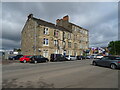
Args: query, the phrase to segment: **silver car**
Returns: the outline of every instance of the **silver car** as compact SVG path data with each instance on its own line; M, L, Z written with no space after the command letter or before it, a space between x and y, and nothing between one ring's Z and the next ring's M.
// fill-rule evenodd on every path
M97 65L110 67L112 69L120 68L120 56L104 56L103 58L95 60L93 60L92 64L96 66L97 66Z
M66 58L69 60L77 60L77 57L76 56L66 55Z

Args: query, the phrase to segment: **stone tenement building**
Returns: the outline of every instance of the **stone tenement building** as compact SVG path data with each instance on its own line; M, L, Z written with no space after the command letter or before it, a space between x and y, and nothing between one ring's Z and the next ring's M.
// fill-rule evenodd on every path
M88 30L85 29L79 26L69 22L69 17L68 15L63 17L62 19L57 19L55 24L33 17L33 14L30 14L26 22L21 34L22 34L21 43L22 54L27 55L42 55L50 59L50 55L54 53L57 54L69 55L73 55L77 56L78 55L82 55L84 50L88 49L89 42L88 35Z

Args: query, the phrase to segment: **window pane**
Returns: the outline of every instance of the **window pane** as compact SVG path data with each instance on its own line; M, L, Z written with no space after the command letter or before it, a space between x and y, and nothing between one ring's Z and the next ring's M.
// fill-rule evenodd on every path
M44 32L43 32L45 35L45 29L44 27Z
M120 60L120 57L115 57L115 60Z
M48 34L48 28L44 28L44 32L42 33L47 34Z
M43 44L45 44L45 37L43 40Z
M48 39L46 39L46 45L48 45Z
M56 29L55 31L54 29L54 37L55 35Z
M54 40L54 45L56 45L56 40Z

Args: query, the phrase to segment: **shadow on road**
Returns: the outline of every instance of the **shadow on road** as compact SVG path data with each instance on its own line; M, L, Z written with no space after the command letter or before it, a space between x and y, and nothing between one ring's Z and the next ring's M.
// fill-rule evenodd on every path
M36 82L29 81L25 82L18 82L17 79L14 79L10 80L3 80L2 87L5 88L54 88L54 84L52 83L50 84L46 82L42 79L40 79Z

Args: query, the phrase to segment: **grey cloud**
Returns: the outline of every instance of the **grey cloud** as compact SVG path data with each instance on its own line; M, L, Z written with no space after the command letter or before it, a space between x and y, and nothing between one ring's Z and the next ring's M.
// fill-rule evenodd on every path
M103 23L99 25L99 28L98 26L94 27L92 32L90 32L90 44L92 44L91 46L93 46L93 44L96 45L97 46L101 46L100 44L102 44L102 46L105 46L109 45L108 44L108 42L113 41L118 39L118 28L117 24L118 26L117 20L114 20L114 21L107 23ZM98 30L96 31L93 33L94 30Z
M12 40L17 42L20 41L20 37L22 28L22 25L21 24L8 21L3 21L2 23L3 25L2 30L3 28L2 34L2 38L5 39ZM7 23L7 24L6 25L6 23Z
M2 48L7 49L20 48L20 42L16 42L12 40L4 39L2 39Z
M21 31L25 23L28 14L33 13L35 17L40 18L47 21L54 23L56 19L61 18L65 15L69 15L70 17L70 22L72 22L85 28L89 30L90 36L90 46L94 45L97 46L107 46L107 43L112 40L116 40L117 34L118 33L117 28L118 27L117 24L117 3L113 3L107 2L108 3L102 2L104 3L95 2L97 3L90 2L68 3L64 2L58 3L46 2L48 3L42 2L38 3L40 2L35 3L31 2L19 2L21 3L16 2L12 3L13 2L8 3L4 2L3 4L2 2L2 22L3 26L2 31L2 37L4 41L3 44L3 46L7 48L7 47L11 48L16 47L20 47L20 39ZM13 42L18 44L11 44L14 43ZM12 43L10 43L11 41Z
M97 39L94 38L93 39L92 38L90 43L90 47L95 46L95 47L104 47L108 45L110 41L113 41L116 40L118 38L117 36L111 37L111 38L107 38L103 36L102 35L98 37ZM103 40L102 41L100 37L102 37ZM94 41L94 39L96 40ZM105 39L104 39L105 38ZM92 41L93 40L93 41Z

